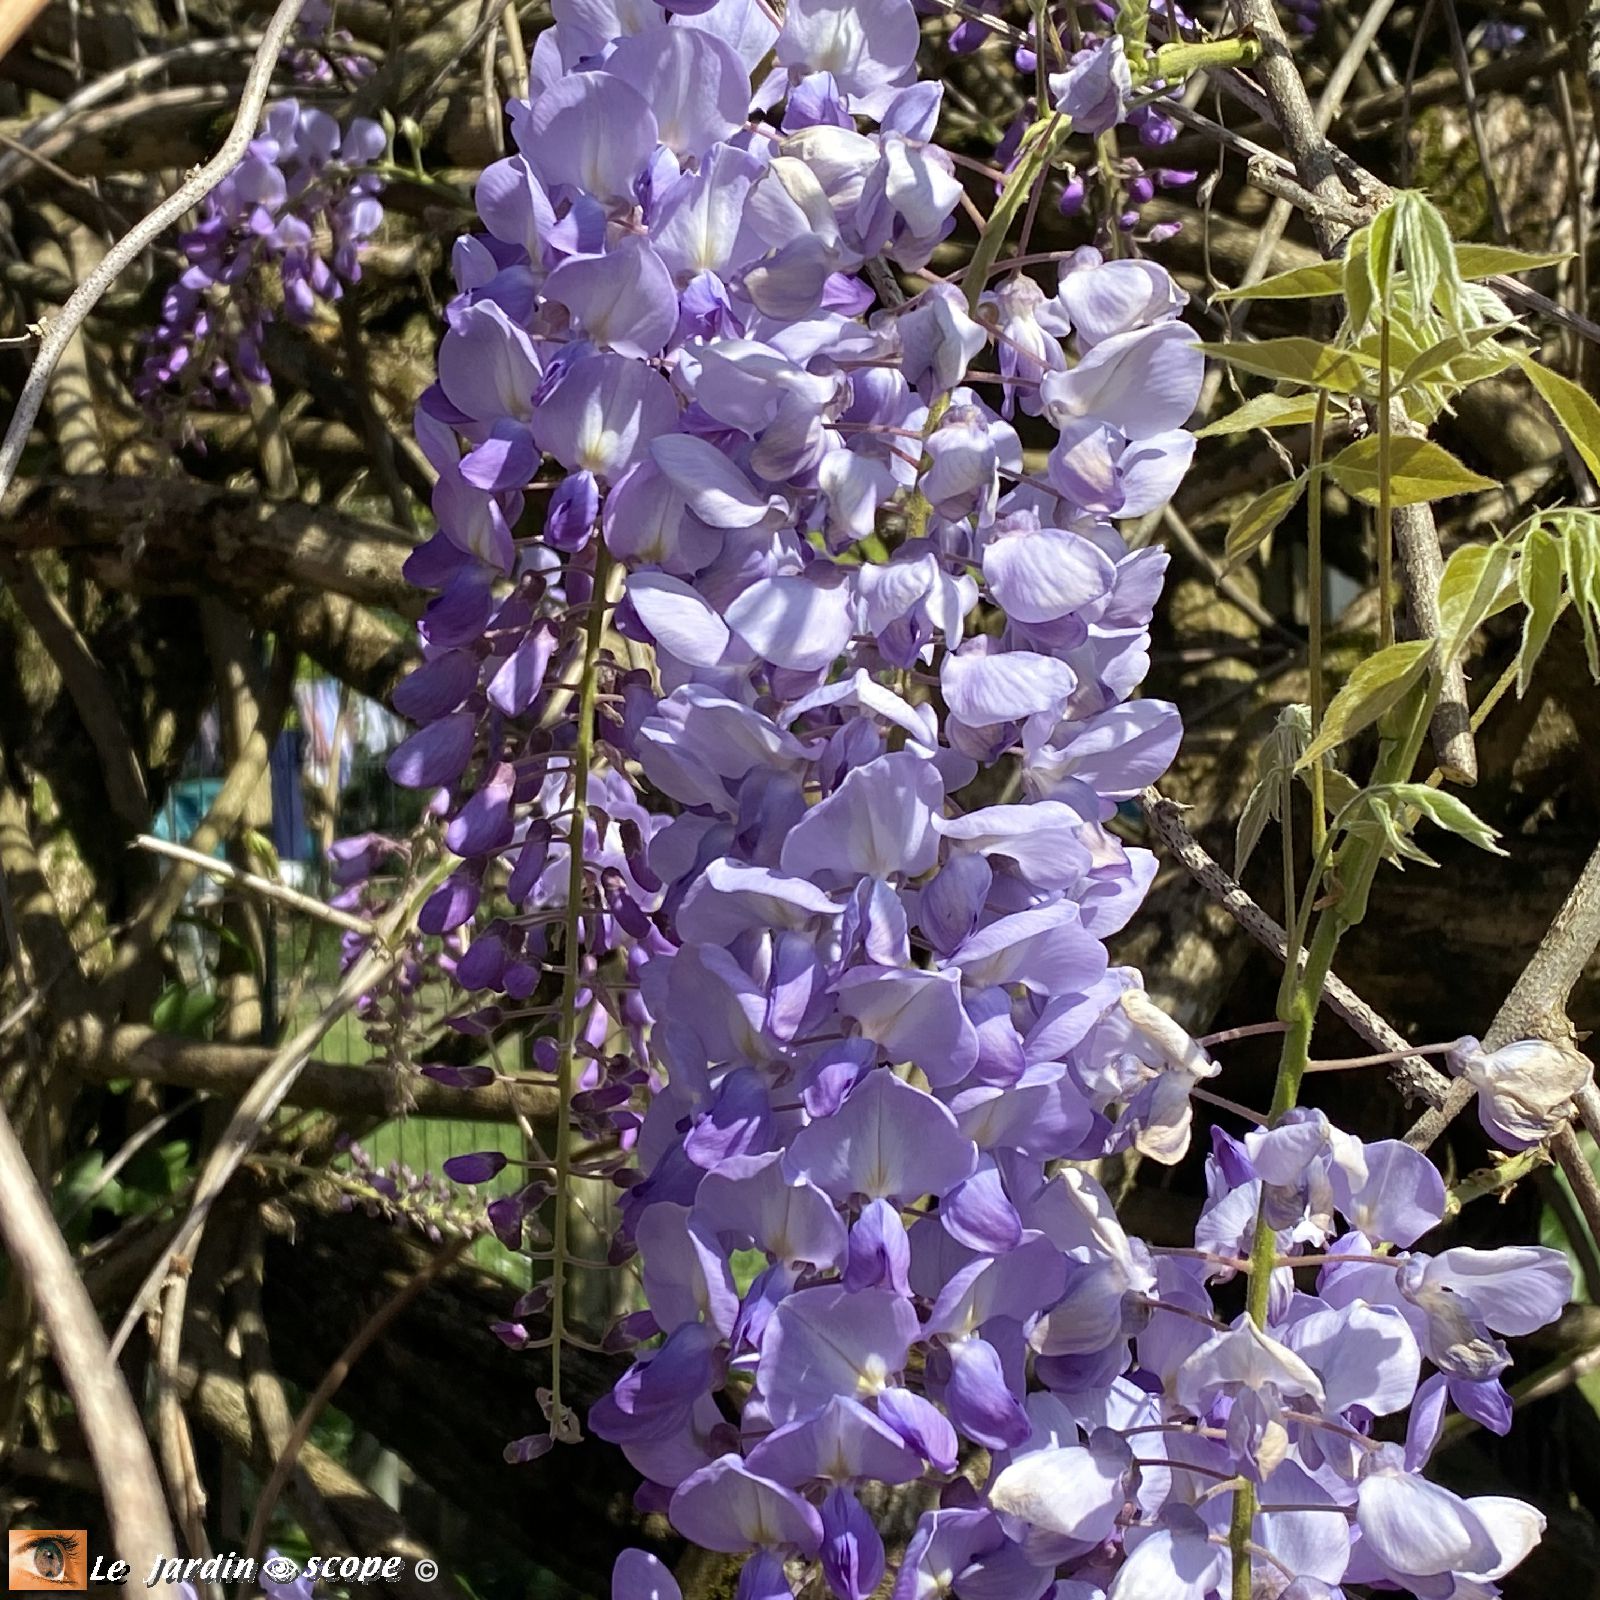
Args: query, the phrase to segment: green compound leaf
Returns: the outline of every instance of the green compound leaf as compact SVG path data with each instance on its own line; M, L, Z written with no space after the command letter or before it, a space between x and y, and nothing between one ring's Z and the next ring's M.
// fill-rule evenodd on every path
M1390 792L1397 804L1412 807L1439 827L1466 840L1478 848L1490 853L1504 856L1508 853L1498 846L1499 833L1475 814L1464 802L1451 793L1421 783L1403 783L1392 786Z
M1311 720L1310 708L1302 703L1285 706L1257 754L1257 780L1244 805L1236 830L1234 875L1241 876L1268 823L1280 819L1285 784L1310 738Z

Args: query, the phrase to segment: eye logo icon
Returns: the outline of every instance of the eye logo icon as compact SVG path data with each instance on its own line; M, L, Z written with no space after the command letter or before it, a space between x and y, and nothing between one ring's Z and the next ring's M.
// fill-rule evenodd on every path
M85 1530L10 1530L8 1534L8 1586L11 1591L40 1591L81 1592L86 1589L87 1543Z

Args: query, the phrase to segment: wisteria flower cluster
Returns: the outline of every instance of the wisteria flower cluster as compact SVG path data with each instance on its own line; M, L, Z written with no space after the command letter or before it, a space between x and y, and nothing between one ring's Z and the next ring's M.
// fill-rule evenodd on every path
M1118 807L1166 770L1181 734L1175 707L1138 697L1166 555L1127 546L1114 524L1162 507L1189 466L1202 365L1180 290L1159 264L1077 250L1052 285L1008 270L957 285L924 272L963 198L954 162L935 142L941 86L917 81L913 0L790 0L780 25L759 0L560 4L532 53L532 95L508 108L517 153L487 169L476 194L485 232L459 241L437 379L417 411L439 530L410 560L412 581L436 591L419 626L425 660L396 698L417 725L390 770L430 802L456 864L421 910L422 931L467 942L453 963L468 1033L552 1012L535 991L560 972L564 999L534 1056L571 1090L570 1115L626 1152L617 1258L638 1254L647 1305L617 1331L639 1356L587 1421L641 1472L640 1500L701 1548L743 1556L740 1600L790 1595L806 1562L839 1600L866 1600L889 1560L869 1508L887 1487L921 1485L927 1507L900 1559L894 1599L1198 1600L1231 1586L1230 1515L1243 1485L1257 1496L1245 1542L1260 1594L1317 1600L1346 1583L1392 1585L1429 1600L1483 1595L1538 1539L1539 1515L1514 1500L1458 1497L1421 1476L1450 1404L1497 1430L1508 1425L1505 1340L1553 1319L1571 1287L1555 1251L1415 1248L1447 1206L1437 1170L1401 1143L1361 1144L1309 1110L1211 1146L1209 1199L1191 1247L1163 1250L1126 1234L1090 1165L1120 1151L1172 1163L1189 1148L1194 1090L1220 1069L1104 948L1138 908L1156 864L1108 827ZM1121 118L1132 82L1117 38L1055 65L1056 109L1091 134ZM1266 1320L1230 1315L1261 1215L1277 1236ZM618 1560L615 1600L676 1595L670 1574L636 1550ZM510 1244L552 1191L543 1180L490 1208ZM1026 470L1016 414L1054 430L1043 465ZM903 301L884 263L928 285ZM571 1436L556 1387L551 1436Z
M270 379L261 354L266 327L277 315L301 326L361 278L360 254L382 224L381 179L366 169L383 155L388 141L380 123L358 116L343 130L330 114L290 98L267 107L260 135L252 141L242 162L203 202L199 223L178 241L186 267L164 295L159 324L145 337L145 355L134 381L134 394L152 414L163 415L178 401L188 405L246 407L249 385Z

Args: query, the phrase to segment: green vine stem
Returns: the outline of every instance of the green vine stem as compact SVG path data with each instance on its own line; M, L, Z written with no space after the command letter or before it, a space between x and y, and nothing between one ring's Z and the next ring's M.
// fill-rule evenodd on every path
M1307 522L1308 656L1310 735L1314 741L1320 729L1327 704L1323 672L1324 636L1324 570L1322 540L1323 491L1322 470L1329 394L1324 390L1319 392L1311 429L1308 477ZM1312 855L1320 851L1326 831L1326 802L1323 764L1319 759L1310 770ZM1286 913L1286 925L1293 921Z
M1307 1068L1316 1016L1340 939L1360 919L1383 852L1378 836L1350 833L1337 852L1338 894L1318 915L1304 963L1279 1011L1286 1028L1269 1120L1275 1122L1296 1105ZM1425 687L1413 692L1396 710L1390 732L1384 733L1370 788L1404 782L1415 768L1439 692L1438 674L1430 674ZM1258 1209L1251 1249L1247 1312L1258 1327L1265 1327L1276 1255L1276 1234L1266 1218L1264 1205ZM1252 1600L1250 1544L1257 1504L1254 1485L1248 1485L1234 1494L1229 1540L1233 1561L1231 1600ZM1316 867L1304 898L1303 919L1315 898Z
M572 755L571 816L568 832L569 865L566 908L563 919L563 982L558 1028L557 1090L558 1108L555 1150L553 1242L550 1256L551 1428L557 1439L568 1435L561 1385L562 1354L565 1337L565 1295L572 1180L572 1099L578 1023L578 995L581 985L581 925L585 886L584 838L590 770L594 752L594 724L598 693L598 663L604 632L612 561L603 542L597 540L592 596L586 625L578 694L576 737Z
M1035 121L1024 134L1021 155L1005 182L961 280L970 310L974 315L1014 219L1071 127L1070 121L1058 112L1051 112Z
M1379 604L1379 649L1385 649L1394 643L1393 574L1393 517L1390 475L1392 435L1391 322L1386 307L1380 317L1379 337L1378 465L1379 502L1376 515L1377 581Z

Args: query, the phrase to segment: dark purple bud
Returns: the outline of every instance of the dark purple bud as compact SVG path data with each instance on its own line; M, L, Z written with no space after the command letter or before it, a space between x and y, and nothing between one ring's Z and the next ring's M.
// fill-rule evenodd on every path
M657 1515L665 1516L671 1503L674 1490L667 1486L648 1481L641 1483L634 1493L633 1502L635 1508L641 1516Z
M452 1157L446 1160L443 1165L444 1174L454 1182L469 1186L482 1184L490 1181L506 1168L508 1160L504 1153L497 1151L484 1151Z
M520 1322L492 1321L489 1328L501 1342L512 1350L525 1349L530 1339L528 1331Z
M450 650L436 656L408 675L395 689L392 699L395 711L416 723L429 723L457 709L476 686L478 673L477 657L465 650Z
M602 1342L607 1352L618 1353L632 1348L641 1341L654 1337L661 1331L652 1312L647 1309L623 1315L607 1332Z
M460 1066L445 1064L431 1064L420 1067L422 1075L445 1086L460 1089L472 1089L486 1087L494 1083L498 1077L495 1070L487 1066Z
M512 1309L512 1314L515 1318L522 1319L543 1314L550 1304L550 1288L546 1282L536 1286L518 1299Z
M491 1005L469 1012L455 1014L445 1019L445 1025L458 1033L473 1037L482 1037L491 1033L504 1021L501 1007Z
M492 1201L486 1208L486 1215L497 1240L508 1249L516 1250L521 1248L526 1211L519 1197L507 1196Z
M522 640L491 678L487 691L490 702L507 716L518 716L527 710L539 693L559 637L554 625L548 621L541 621Z
M472 857L493 854L511 843L514 831L511 809L515 772L509 763L502 762L493 767L482 785L446 828L445 843L457 856Z
M393 848L390 841L378 834L370 832L335 841L328 849L332 883L342 887L353 885L371 876L379 860Z
M647 938L653 927L649 918L628 893L621 874L615 868L608 868L601 873L601 887L607 909L626 932L636 939Z
M428 897L418 915L418 927L423 933L436 936L451 932L467 923L476 911L481 893L481 883L476 871L460 871L453 874Z
M455 978L461 986L470 990L494 988L498 986L509 960L503 939L497 934L486 934L475 941L456 965Z
M551 830L548 823L540 821L530 825L507 883L507 896L513 905L522 906L533 891L548 859Z
M572 1108L581 1116L595 1116L624 1104L629 1100L631 1092L627 1085L619 1083L608 1083L598 1088L577 1094L572 1097Z
M476 718L470 713L462 712L450 716L421 729L396 748L387 761L388 775L403 788L432 789L459 779L471 756L476 730Z

